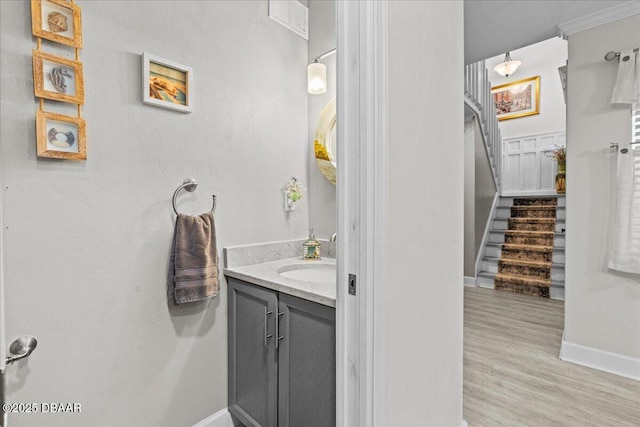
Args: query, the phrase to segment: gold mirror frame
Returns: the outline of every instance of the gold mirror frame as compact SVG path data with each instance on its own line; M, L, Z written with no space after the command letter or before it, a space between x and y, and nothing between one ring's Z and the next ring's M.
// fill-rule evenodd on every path
M331 183L336 184L336 135L336 100L334 97L322 110L316 129L316 133L314 143L314 150L317 163L319 168L322 173Z

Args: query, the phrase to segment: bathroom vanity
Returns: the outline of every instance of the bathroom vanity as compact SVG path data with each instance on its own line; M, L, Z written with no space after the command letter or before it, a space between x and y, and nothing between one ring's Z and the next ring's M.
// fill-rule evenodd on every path
M245 252L236 252L240 247L224 249L225 273L228 282L229 412L246 426L335 426L336 357L335 350L335 260L324 258L319 261L302 261L299 256L302 241L286 242L288 249L270 250L255 244Z

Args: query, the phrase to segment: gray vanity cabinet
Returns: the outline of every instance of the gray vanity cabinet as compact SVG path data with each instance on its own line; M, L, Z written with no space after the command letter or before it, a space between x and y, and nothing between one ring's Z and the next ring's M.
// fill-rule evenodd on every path
M329 427L335 425L335 309L319 304L270 290L228 277L229 291L229 411L246 426L281 427Z

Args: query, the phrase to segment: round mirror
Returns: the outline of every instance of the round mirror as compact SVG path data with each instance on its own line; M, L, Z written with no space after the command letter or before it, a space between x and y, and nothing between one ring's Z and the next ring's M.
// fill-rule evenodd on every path
M336 101L334 97L322 110L316 129L316 134L314 142L314 148L316 160L322 173L331 183L336 184L337 133L336 116Z

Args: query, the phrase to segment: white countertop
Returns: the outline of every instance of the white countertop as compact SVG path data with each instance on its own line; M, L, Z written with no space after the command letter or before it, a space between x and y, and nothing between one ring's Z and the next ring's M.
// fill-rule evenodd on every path
M279 260L242 266L224 268L224 274L228 276L270 289L335 308L336 286L335 282L315 282L292 279L281 275L277 272L289 266L300 266L308 267L312 265L335 265L335 259L329 258L323 258L320 260L303 260L297 257Z

